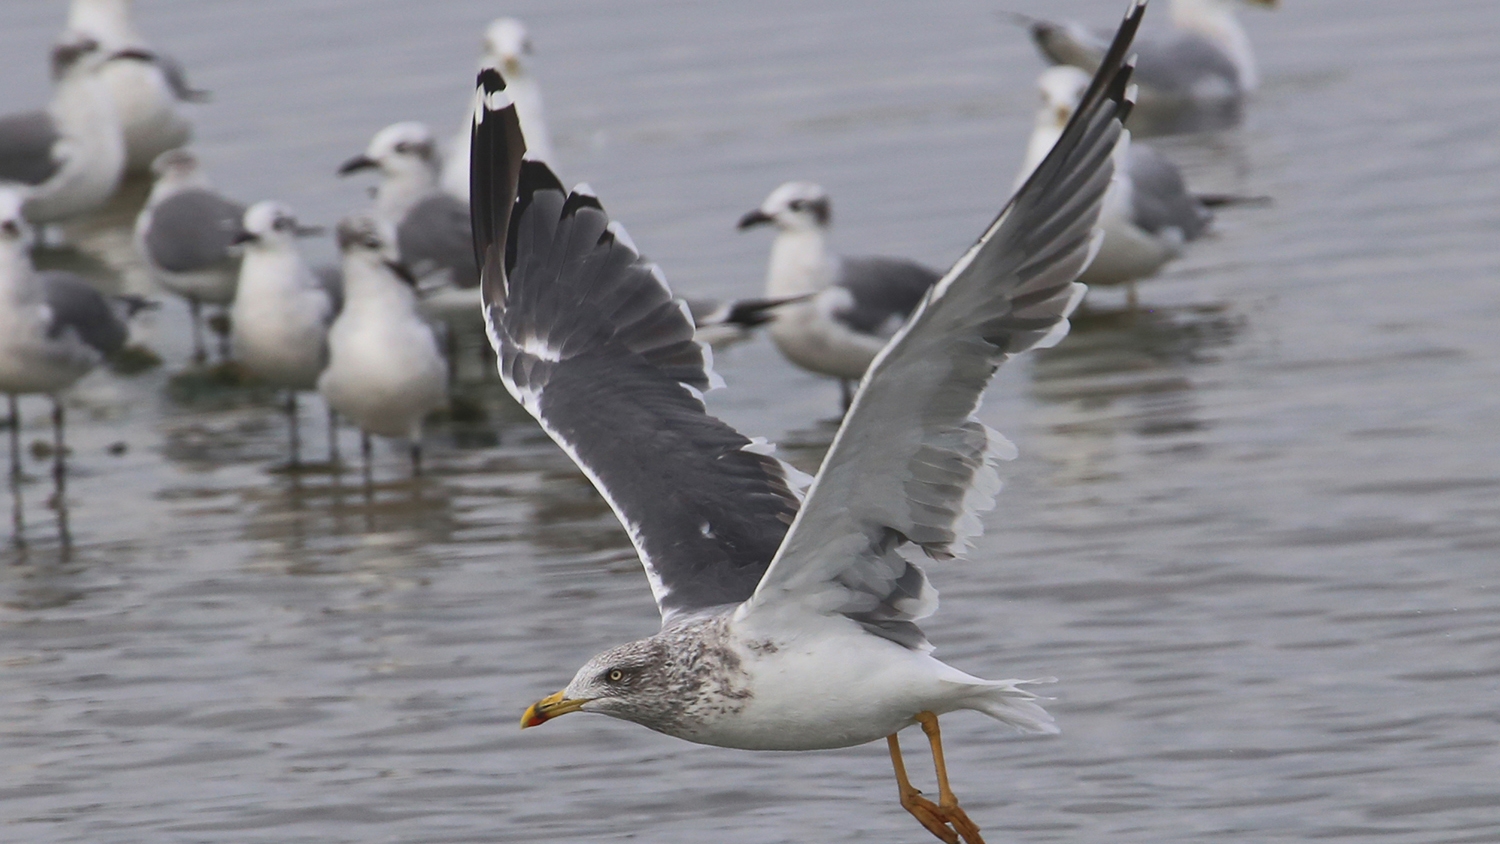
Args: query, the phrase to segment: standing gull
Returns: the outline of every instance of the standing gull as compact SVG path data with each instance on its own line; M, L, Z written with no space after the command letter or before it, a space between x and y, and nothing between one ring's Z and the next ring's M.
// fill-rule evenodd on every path
M0 186L0 392L7 393L11 420L10 451L12 477L20 475L18 395L33 393L47 393L53 398L54 474L60 481L64 465L64 411L59 395L90 371L106 357L122 348L128 336L128 328L114 304L79 277L62 271L37 272L31 262L32 232L22 213L23 193L11 187Z
M329 364L318 379L317 388L330 407L362 429L361 443L367 477L370 464L370 434L408 440L414 475L421 473L421 437L424 418L447 404L448 368L432 329L418 313L413 276L393 258L390 239L375 219L362 215L342 221L337 229L338 241L343 256L344 304L328 333Z
M1171 0L1169 7L1172 26L1168 32L1144 34L1136 43L1137 65L1134 78L1139 87L1139 104L1132 112L1131 128L1146 135L1219 129L1239 124L1244 98L1259 86L1259 74L1249 39L1234 13L1238 5L1276 6L1278 0ZM1072 65L1093 73L1110 42L1110 33L1072 22L1059 23L1022 16L1039 50L1051 63Z
M1131 304L1135 302L1135 281L1149 276L1180 254L1184 245L1207 232L1214 215L1204 202L1189 192L1178 168L1158 152L1143 143L1132 143L1128 133L1123 134L1115 153L1115 173L1101 210L1100 225L1105 235L1099 252L1078 280L1089 285L1114 285L1128 282ZM1015 183L1019 188L1057 142L1089 86L1091 77L1072 66L1057 66L1042 72L1038 81L1043 101L1025 159Z
M438 184L439 168L434 138L426 126L417 122L402 122L385 127L374 135L365 152L346 161L337 171L342 176L374 168L381 177L374 191L373 218L395 232L395 244L400 262L410 270L431 296L428 306L439 311L454 307L473 308L480 279L474 255L467 203L443 191Z
M480 61L480 69L490 68L499 71L507 81L508 93L516 107L531 158L553 162L550 134L545 119L540 89L527 64L533 51L532 42L523 24L514 18L504 17L492 21L485 31L484 53ZM471 116L467 115L451 144L442 171L442 188L467 203L469 198Z
M323 228L299 225L290 207L270 200L252 205L244 214L242 229L235 239L244 248L236 294L231 312L232 346L238 363L256 377L287 390L286 405L289 427L291 469L300 467L300 447L297 392L314 389L327 360L328 329L337 312L337 299L324 280L303 261L296 239L323 233ZM330 460L336 434L330 417Z
M30 186L24 206L27 219L34 224L54 222L94 210L104 204L118 187L124 164L125 148L118 116L99 72L110 62L148 60L150 56L136 51L104 52L98 41L78 33L68 33L51 49L53 93L46 110L17 113L0 117L0 181Z
M881 348L898 330L939 276L937 272L908 260L884 257L841 257L830 252L825 244L832 211L827 193L816 184L793 181L777 187L758 208L744 215L737 225L742 230L771 223L777 229L767 273L766 294L769 298L808 296L804 301L777 309L769 331L781 354L800 368L839 379L845 411L853 398L852 384L860 379Z
M192 135L192 124L176 110L179 102L199 103L208 100L208 93L189 86L183 66L170 56L151 50L131 19L131 0L73 0L70 6L67 26L70 31L82 33L96 40L108 51L128 50L149 53L153 61L111 62L101 72L122 127L126 153L125 168L127 173L145 173L159 153L187 145Z
M499 74L485 70L476 97L472 194L488 324L505 385L590 478L623 524L638 553L664 621L661 633L604 652L587 662L564 689L537 702L523 714L523 728L575 711L599 712L697 743L764 751L839 748L887 739L902 805L940 840L978 844L982 840L948 785L937 717L970 708L1026 731L1055 732L1051 719L1019 681L981 680L936 660L917 622L936 610L937 597L922 571L897 551L909 542L933 559L953 558L983 528L976 512L991 505L1000 480L990 460L1010 456L1014 447L973 417L983 390L999 365L1019 352L1060 341L1084 289L1073 281L1088 259L1126 104L1126 50L1144 9L1135 4L1077 114L1045 161L873 362L811 488L802 499L787 467L706 411L700 395L715 382L688 320L654 267L644 261L592 194L581 188L567 194L545 164L520 160L524 142ZM914 723L923 727L937 769L939 799L928 801L908 781L896 734Z
M156 180L136 222L134 235L137 249L161 286L188 300L191 314L195 362L201 363L206 358L201 333L201 304L208 303L226 308L234 299L240 259L234 240L239 231L246 207L215 192L195 155L186 149L173 149L159 155L151 167ZM220 335L221 355L226 355L228 327L220 323L214 326Z

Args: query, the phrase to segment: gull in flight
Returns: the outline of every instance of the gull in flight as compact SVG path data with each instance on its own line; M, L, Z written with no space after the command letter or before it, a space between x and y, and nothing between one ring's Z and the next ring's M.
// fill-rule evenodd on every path
M587 188L566 191L545 163L523 159L524 140L500 73L483 70L476 93L471 195L487 325L506 387L589 477L623 524L640 558L663 619L659 633L600 653L579 669L565 688L536 702L522 715L525 728L577 711L605 714L697 743L756 750L803 750L847 747L885 739L894 765L901 805L947 844L982 844L979 829L960 807L947 778L938 718L959 710L975 710L1023 731L1056 732L1052 720L1020 680L984 680L938 661L917 622L936 611L937 593L904 549L938 561L964 553L1001 483L992 460L1013 456L1013 446L974 417L982 393L998 367L1016 354L1060 341L1084 289L1074 281L1097 245L1096 227L1128 101L1128 49L1145 7L1136 2L1071 122L1049 155L871 363L817 476L804 494L797 472L705 410L701 394L718 383L684 307ZM908 779L896 733L916 724L926 733L937 774L938 800L924 798Z

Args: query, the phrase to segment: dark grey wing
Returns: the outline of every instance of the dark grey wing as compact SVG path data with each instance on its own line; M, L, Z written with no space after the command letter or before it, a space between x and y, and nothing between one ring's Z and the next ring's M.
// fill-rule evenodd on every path
M159 67L173 94L179 101L199 103L208 102L211 98L210 92L192 87L188 80L185 66L173 56L153 51L153 61Z
M1132 142L1128 148L1126 164L1131 186L1132 222L1144 231L1157 235L1167 228L1177 228L1185 241L1192 241L1203 235L1214 215L1199 199L1189 192L1178 168L1156 150L1139 142Z
M654 266L643 259L593 195L577 190L567 194L545 163L519 160L523 148L517 119L498 72L481 72L471 162L476 248L484 257L483 289L488 329L506 387L589 477L624 525L638 553L666 624L682 613L743 601L753 592L798 509L794 471L705 410L701 395L715 380L684 306L673 296Z
M128 327L117 315L106 297L96 290L80 277L68 272L55 270L38 273L53 317L47 333L54 339L70 328L86 343L104 355L114 354L123 347L128 337Z
M60 165L52 156L53 145L61 138L48 112L39 110L0 116L0 182L15 182L33 186L40 185L55 174Z
M1056 144L976 244L942 278L907 324L873 361L789 533L746 610L774 626L781 610L845 615L875 633L912 648L925 648L925 639L915 622L936 609L937 597L921 570L898 553L898 547L911 542L935 559L957 555L983 528L976 511L990 507L1001 483L992 460L1013 455L1013 447L974 416L984 389L1001 363L1018 353L1060 341L1084 287L1074 282L1099 240L1095 232L1127 106L1126 90L1130 75L1125 56L1144 7L1135 3L1075 113Z
M329 316L329 324L341 312L344 302L344 288L342 268L336 265L328 265L324 264L314 268L313 272L328 295L332 306Z
M156 266L171 272L187 272L214 267L232 259L230 248L240 229L245 207L206 189L192 188L171 195L154 207L144 240L150 259Z
M938 272L914 262L903 259L883 257L846 257L841 260L840 276L836 284L851 293L849 305L835 312L834 316L857 332L868 334L888 336L905 321L940 276Z
M473 288L479 286L479 270L475 262L469 209L467 203L446 193L437 193L413 206L397 227L397 247L402 260L418 279L440 272L445 273L453 285L462 288Z

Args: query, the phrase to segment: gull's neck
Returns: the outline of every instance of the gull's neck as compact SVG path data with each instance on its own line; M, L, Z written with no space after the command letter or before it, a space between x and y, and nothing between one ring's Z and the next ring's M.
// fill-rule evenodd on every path
M27 244L19 240L8 240L0 243L0 305L8 309L42 300L42 291L31 261Z
M834 282L836 275L836 259L827 252L825 231L820 228L780 229L772 245L765 294L770 297L798 296L823 290Z
M414 291L400 279L395 278L377 255L367 252L345 255L343 262L345 293L344 313L380 313L420 320L416 313L416 299Z
M250 244L245 248L240 275L239 296L261 296L281 298L306 284L312 275L294 244L272 240L264 240L259 243Z
M1040 113L1029 142L1025 157L1014 184L1013 191L1018 190L1056 144L1062 133L1062 127L1057 124L1051 108L1047 107Z
M130 0L73 0L70 7L67 24L68 29L84 33L98 40L106 50L116 50L127 47L145 46L145 41L130 20Z
M86 66L72 68L56 82L47 109L60 135L73 142L75 149L81 148L85 155L98 154L96 148L105 143L111 134L118 136L120 132L118 116L108 90L99 74L102 65L90 64Z
M408 160L399 163L396 168L388 169L382 166L382 177L376 188L374 208L376 215L393 225L397 224L412 207L438 190L438 173L423 162Z
M1258 70L1248 37L1237 18L1231 0L1173 0L1170 7L1172 22L1176 27L1202 35L1222 48L1237 68L1241 89L1252 92L1258 85Z

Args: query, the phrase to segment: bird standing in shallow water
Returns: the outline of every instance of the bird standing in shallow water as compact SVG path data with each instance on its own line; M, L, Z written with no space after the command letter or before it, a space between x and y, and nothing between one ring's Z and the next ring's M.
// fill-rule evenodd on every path
M662 616L660 633L603 652L586 663L564 689L537 702L522 717L523 729L577 711L602 713L694 742L742 749L797 750L846 747L886 738L903 806L940 840L981 844L979 829L960 807L947 779L938 717L969 708L1026 731L1055 732L1051 719L1018 680L986 681L937 661L917 622L936 610L937 596L922 570L899 553L908 544L935 560L956 556L983 527L976 512L991 505L1001 482L991 461L1013 456L1013 446L974 417L982 392L999 365L1016 354L1062 340L1084 287L1074 282L1096 244L1096 226L1128 102L1125 54L1145 7L1133 5L1079 110L1048 157L872 363L816 478L803 496L797 473L705 410L700 394L716 383L680 303L589 191L565 191L545 163L521 160L525 142L499 73L483 71L476 97L471 196L488 326L505 386L576 462L611 506L636 548ZM937 802L924 798L908 779L896 733L919 724L928 738L940 788Z
M343 257L344 304L328 333L329 360L316 385L330 407L362 430L362 452L367 479L370 471L370 434L406 439L409 444L413 473L421 474L421 439L424 418L447 404L448 369L432 328L418 312L413 278L394 258L389 236L372 217L358 216L341 221L336 234Z
M303 259L296 239L324 233L322 228L299 224L290 208L272 200L253 204L244 214L242 231L234 238L243 250L236 296L231 310L232 342L235 358L243 368L260 379L287 390L286 405L289 427L291 469L300 467L300 445L297 399L298 392L317 388L317 380L328 360L327 339L330 324L338 312L336 292ZM330 460L334 460L334 419L330 416Z
M742 216L737 228L743 230L762 225L773 225L777 230L767 273L766 296L771 298L806 297L803 301L779 307L771 315L770 333L779 350L792 363L814 373L835 377L840 381L843 409L847 411L853 396L853 387L886 342L895 334L940 275L935 271L906 259L883 257L841 257L828 250L826 240L831 214L830 198L820 186L805 182L788 182L775 189L757 209Z

